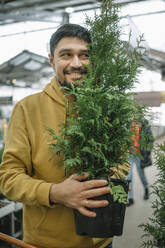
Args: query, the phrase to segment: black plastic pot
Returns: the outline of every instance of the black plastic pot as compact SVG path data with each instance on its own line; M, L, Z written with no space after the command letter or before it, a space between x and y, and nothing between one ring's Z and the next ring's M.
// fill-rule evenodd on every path
M100 200L104 199L109 201L109 205L105 207L97 208L90 208L90 210L95 211L97 215L96 216L95 218L92 218L82 215L79 211L75 210L74 211L75 218L76 232L79 235L101 238L105 238L122 235L123 231L124 220L125 214L126 205L125 204L121 204L117 202L114 202L113 197L111 194L105 194L105 195L97 197L93 199ZM123 186L126 193L128 192L128 184L122 180L118 179L111 179L111 180L114 184L115 185L119 185L121 184Z

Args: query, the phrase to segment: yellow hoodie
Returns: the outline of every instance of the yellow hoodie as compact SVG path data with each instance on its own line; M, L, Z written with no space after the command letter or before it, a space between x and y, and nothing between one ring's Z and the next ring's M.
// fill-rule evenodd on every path
M49 144L52 143L52 139L45 127L51 127L58 134L60 124L65 122L66 115L65 108L65 104L63 100L64 95L55 79L55 77L45 88L42 92L29 96L17 103L14 109L9 123L3 161L0 167L0 190L8 199L15 201L23 202L23 217L24 241L42 248L90 248L94 247L103 248L113 239L94 239L76 234L74 221L73 210L62 205L58 204L51 206L49 202L49 193L52 183L59 183L65 179L63 167L58 166L59 156L51 159L52 155L48 148ZM127 172L129 168L124 168Z

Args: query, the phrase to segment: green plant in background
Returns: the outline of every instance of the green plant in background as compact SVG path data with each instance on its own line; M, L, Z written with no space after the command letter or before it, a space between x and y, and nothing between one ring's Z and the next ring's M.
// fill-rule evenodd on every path
M3 146L0 150L0 164L2 161L2 157L4 149L4 148Z
M90 178L105 177L109 179L112 174L111 168L120 166L128 161L129 149L132 145L131 140L131 122L136 119L142 109L133 101L133 94L128 92L132 89L135 81L137 81L137 75L139 72L140 63L139 62L142 55L140 44L134 49L130 49L130 45L120 39L122 32L122 26L120 28L119 5L114 4L112 0L108 0L103 3L100 14L95 14L94 19L87 18L86 24L91 36L92 41L89 46L90 56L90 64L87 68L89 74L83 78L83 82L77 86L72 85L72 89L65 94L74 96L76 100L70 103L66 108L67 118L65 124L61 126L61 134L57 136L53 130L49 128L48 129L54 140L56 140L56 145L51 144L50 149L55 154L63 153L64 157L63 163L67 173L73 172L78 173L88 172ZM118 192L118 187L111 192L113 193ZM125 199L120 196L118 199Z
M143 229L144 233L142 237L144 240L142 246L142 247L149 248L164 248L165 246L165 141L163 144L157 145L157 147L154 152L155 156L155 160L154 164L156 167L158 171L155 183L152 186L152 194L156 195L155 196L155 200L152 203L152 207L153 211L152 215L149 219L149 223L142 224L139 226Z

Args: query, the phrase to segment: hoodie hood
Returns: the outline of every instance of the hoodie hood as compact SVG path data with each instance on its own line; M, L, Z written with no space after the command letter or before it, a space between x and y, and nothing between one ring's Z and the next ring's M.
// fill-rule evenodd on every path
M49 84L47 84L43 91L50 97L55 101L57 102L63 106L65 106L65 104L64 100L66 99L64 94L64 90L63 90L58 82L57 83L56 77L54 77Z

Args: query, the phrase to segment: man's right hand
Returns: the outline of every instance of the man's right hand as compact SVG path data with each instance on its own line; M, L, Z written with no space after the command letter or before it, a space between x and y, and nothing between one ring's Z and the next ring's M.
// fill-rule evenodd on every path
M82 214L89 217L95 217L96 213L87 209L88 208L106 207L109 203L107 200L93 200L89 199L91 198L109 193L110 189L109 190L108 182L105 180L95 180L81 181L88 177L87 173L83 175L73 174L68 178L64 181L58 184L53 184L50 190L50 202L53 203L57 203L65 205L67 207L76 209Z

